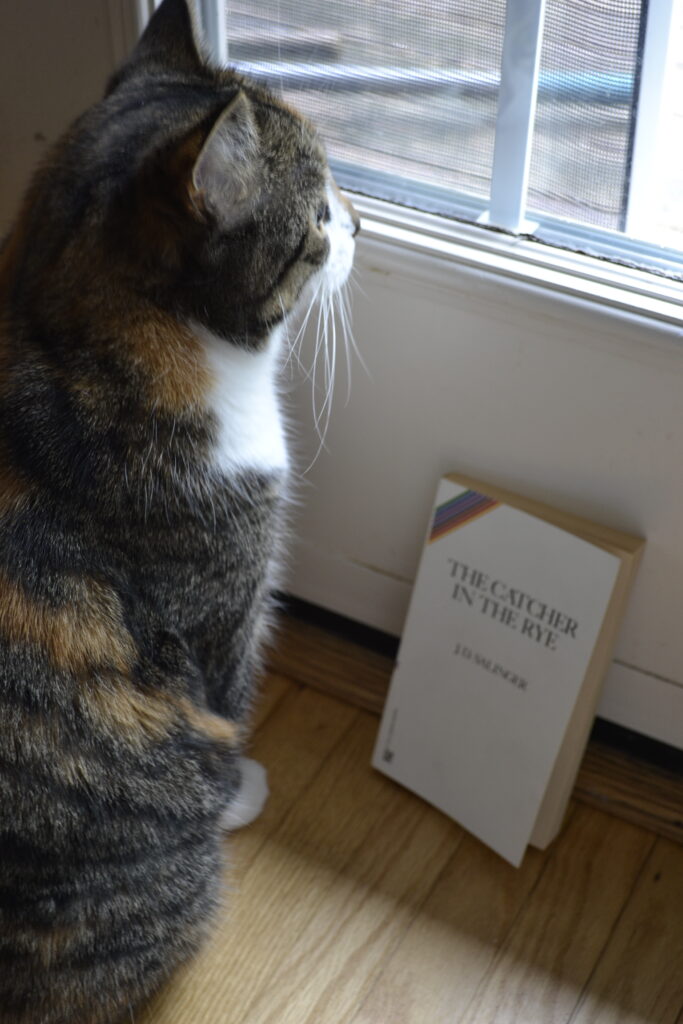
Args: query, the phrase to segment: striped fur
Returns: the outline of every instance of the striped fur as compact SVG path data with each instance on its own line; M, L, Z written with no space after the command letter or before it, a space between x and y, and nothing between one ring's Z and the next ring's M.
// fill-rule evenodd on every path
M212 69L201 55L187 0L164 0L133 55L110 82L105 98L76 121L37 173L0 255L0 1012L3 1024L111 1024L124 1018L198 947L217 904L221 864L219 819L240 785L238 759L269 602L268 583L277 546L286 461L280 444L270 350L309 279L324 270L331 249L328 199L334 186L312 126L278 100L229 71ZM353 246L344 238L334 262L335 279L347 273ZM344 232L355 233L358 219L346 203ZM259 435L259 415L274 441Z

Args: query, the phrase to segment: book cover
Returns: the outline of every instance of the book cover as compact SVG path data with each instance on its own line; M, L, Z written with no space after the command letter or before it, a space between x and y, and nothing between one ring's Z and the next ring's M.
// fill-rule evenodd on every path
M619 553L508 503L451 476L441 480L374 753L373 765L444 811L512 863L518 866L534 831L543 800L598 643L622 564Z

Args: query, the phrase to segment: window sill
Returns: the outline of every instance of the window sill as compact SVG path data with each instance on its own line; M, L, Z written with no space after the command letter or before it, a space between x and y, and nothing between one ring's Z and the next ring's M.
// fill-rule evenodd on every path
M476 224L461 223L368 197L351 193L352 200L362 219L362 236L406 252L439 258L447 276L449 265L477 268L488 275L502 277L561 296L608 308L628 315L683 328L683 284L645 271L623 266L583 254L567 251L538 242L491 230Z

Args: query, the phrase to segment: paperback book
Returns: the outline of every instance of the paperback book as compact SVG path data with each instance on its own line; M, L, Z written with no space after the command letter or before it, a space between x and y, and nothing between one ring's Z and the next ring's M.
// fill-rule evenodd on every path
M373 758L373 765L441 809L513 864L520 864L528 843L544 848L559 831L590 730L603 681L644 541L555 510L468 478L452 475L440 481Z

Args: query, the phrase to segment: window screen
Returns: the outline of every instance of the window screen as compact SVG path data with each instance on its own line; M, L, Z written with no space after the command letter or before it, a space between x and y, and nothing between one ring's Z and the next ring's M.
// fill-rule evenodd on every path
M230 3L226 12L230 62L282 89L286 98L314 120L326 141L330 156L352 169L337 175L342 184L353 185L353 168L376 171L373 193L409 203L414 199L410 182L431 184L487 199L489 187L498 96L498 82L505 12L504 0L412 0L408 3L395 0L350 0L322 3L317 0L252 0L243 4Z
M228 62L249 75L269 84L314 120L326 142L338 182L349 189L433 212L474 220L490 207L494 142L510 137L510 123L500 126L511 95L500 75L504 45L507 66L515 49L505 28L529 9L519 0L274 0L226 0ZM683 264L683 0L546 0L537 83L537 104L530 145L528 185L518 173L520 203L538 238L680 275ZM657 123L649 157L636 126ZM652 83L665 66L667 77L662 80L654 107ZM514 231L520 219L493 224ZM652 10L658 14L659 35L652 31ZM502 175L506 192L513 175Z
M639 62L641 18L641 0L547 0L540 64L537 110L531 157L528 200L529 210L552 214L578 222L618 230L623 229L626 209L632 126Z

